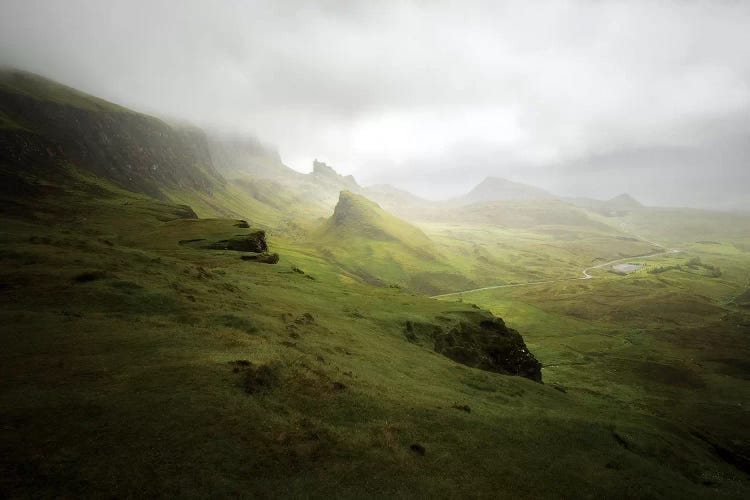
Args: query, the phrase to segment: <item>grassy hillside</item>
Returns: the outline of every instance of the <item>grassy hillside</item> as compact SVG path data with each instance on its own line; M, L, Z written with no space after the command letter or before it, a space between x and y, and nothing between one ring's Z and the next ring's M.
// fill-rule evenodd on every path
M380 286L399 286L429 294L447 291L458 285L467 287L475 285L472 280L456 271L422 230L384 211L375 203L359 195L346 191L342 191L334 212L311 236L310 244L316 246L330 260L365 282Z
M733 299L746 281L750 254L723 253L697 254L692 250L688 253L643 261L633 260L644 265L642 269L625 277L614 275L602 269L594 280L487 291L464 295L463 300L474 302L503 316L526 333L530 346L545 364L545 382L559 386L607 412L622 408L635 408L711 445L714 454L745 474L750 470L750 435L742 423L748 417L744 405L750 395L747 360L750 355L747 335L750 330L750 315ZM649 446L637 445L629 449L636 454L664 453L673 457L679 454L678 445L661 435L663 449L659 452ZM695 471L706 485L732 480L707 468ZM715 265L729 261L739 264L737 268L727 267L719 277L711 272ZM685 457L687 464L697 459Z
M82 177L77 186L37 207L38 218L6 217L0 248L3 263L2 322L10 326L1 338L2 463L0 489L11 496L99 496L116 491L123 496L232 496L361 496L403 496L418 491L427 496L537 497L542 496L698 496L710 493L741 497L748 487L740 472L716 455L714 443L642 408L615 405L586 391L584 382L546 385L465 366L437 353L430 341L433 330L485 317L469 304L440 302L393 289L358 284L313 250L279 239L269 239L270 247L282 255L277 266L242 261L236 252L208 251L178 243L182 240L242 233L236 220L182 219L182 209L118 190L105 182ZM83 195L97 184L105 196ZM58 201L65 210L65 218L55 211Z
M194 160L203 154L160 121L114 109L75 91L37 80L39 89L2 91L0 103L42 102L33 120L3 103L0 167L0 417L0 496L12 498L106 497L649 498L747 498L750 494L750 436L747 431L750 258L745 219L714 214L636 208L623 214L606 214L555 200L496 202L431 212L436 217L418 227L392 215L359 194L343 191L335 208L326 201L334 190L353 182L319 163L317 171L290 182L242 175L229 181ZM638 270L617 275L610 265L591 270L595 278L474 292L434 301L427 295L495 284L581 276L581 269L623 257ZM128 159L166 157L176 168L168 174L143 174L135 184L126 183ZM87 126L64 133L50 110L80 117ZM264 240L269 248L238 251L223 242ZM676 246L682 251L648 258L637 257L661 249L649 240ZM119 138L96 132L125 125ZM315 220L327 205L331 218Z
M482 494L511 497L544 495L554 483L556 493L700 494L709 491L741 492L734 470L714 457L711 446L678 426L667 424L640 408L615 407L584 391L569 381L564 392L527 381L462 367L409 340L407 325L440 324L440 317L474 310L468 305L440 303L390 289L373 288L342 281L337 271L323 260L280 242L270 242L282 255L283 264L272 266L242 262L234 253L202 251L178 245L181 239L237 233L236 221L160 220L174 215L155 206L155 218L121 210L78 211L88 226L64 223L53 226L6 219L9 230L3 244L4 321L15 326L3 339L4 448L14 460L4 462L4 489L11 492L77 495L117 490L126 495L172 493L217 494L354 494L365 489L389 496L414 488L427 494ZM111 224L116 216L133 224ZM466 475L467 467L487 473ZM514 473L491 474L498 467Z
M181 189L198 190L207 193L222 186L224 181L213 167L203 132L197 129L172 127L153 117L127 111L120 107L31 74L8 70L0 70L0 112L4 116L3 123L13 124L0 128L0 147L3 151L3 164L19 169L44 169L55 163L66 162L110 180L127 189L165 199L164 189Z
M338 240L350 237L362 237L374 240L389 241L397 242L406 248L418 251L429 248L432 244L425 234L418 228L384 211L375 203L361 196L348 191L341 191L339 200L334 210L333 214L320 230L317 236L322 240Z
M94 112L110 112L133 113L126 108L84 93L78 90L40 76L30 73L7 68L0 68L0 92L24 96L42 102L51 102L63 106L68 106L88 110Z

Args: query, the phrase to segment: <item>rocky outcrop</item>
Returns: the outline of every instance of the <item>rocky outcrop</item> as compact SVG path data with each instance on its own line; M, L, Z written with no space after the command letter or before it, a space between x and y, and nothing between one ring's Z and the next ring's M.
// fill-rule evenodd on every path
M252 261L261 263L274 264L279 262L280 258L278 253L271 253L273 254L265 253L260 253L258 254L253 254L245 255L241 256L241 260L246 261Z
M398 243L411 251L416 251L425 258L434 258L427 250L432 247L432 243L425 233L418 228L386 212L376 203L360 195L347 191L341 191L333 214L323 226L319 234L322 238L341 242L351 237L382 241L389 241Z
M234 237L213 242L205 246L204 248L215 250L228 250L244 252L267 253L268 249L265 231L260 230L244 235L238 235Z
M352 175L343 176L339 174L331 167L325 163L315 159L313 162L313 168L312 177L315 182L320 184L327 185L338 191L341 190L349 190L356 191L360 190L360 186Z
M521 376L542 383L541 371L542 365L528 349L521 335L515 330L508 328L502 320L485 311L477 310L447 313L441 323L416 323L409 321L405 323L404 334L408 340L415 343L431 343L435 351L459 363L484 370L511 375Z

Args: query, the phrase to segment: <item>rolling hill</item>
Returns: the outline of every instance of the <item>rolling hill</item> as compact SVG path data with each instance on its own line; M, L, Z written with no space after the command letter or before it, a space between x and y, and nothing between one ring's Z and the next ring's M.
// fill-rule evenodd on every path
M455 204L465 205L484 202L495 201L543 200L552 199L556 198L554 195L542 189L526 184L514 182L503 178L493 177L487 177L467 194L451 201Z
M750 436L745 405L749 398L747 285L750 275L749 217L644 208L610 216L554 199L495 200L431 209L437 221L416 225L397 217L362 195L356 181L317 161L310 174L288 174L277 157L248 138L222 159L204 132L180 128L32 75L4 72L0 89L0 369L0 498L190 497L693 498L747 498L750 491ZM591 265L623 256L640 268L625 276ZM680 252L640 259L653 245L636 234L679 245ZM510 287L474 290L437 300L427 296L501 283ZM422 203L402 193L394 194L406 203ZM594 277L581 281L581 268L589 268Z

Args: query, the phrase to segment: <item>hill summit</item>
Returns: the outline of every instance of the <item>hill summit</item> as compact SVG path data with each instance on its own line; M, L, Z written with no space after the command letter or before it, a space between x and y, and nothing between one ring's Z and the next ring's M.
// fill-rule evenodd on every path
M640 208L644 207L640 202L630 195L626 193L623 193L611 199L606 202L609 208L617 210Z
M540 188L526 184L514 182L507 179L495 177L488 177L479 184L468 193L458 200L465 204L492 201L507 201L549 199L555 198L554 195Z
M431 245L431 240L418 228L390 214L384 210L376 203L360 195L345 190L340 192L339 199L332 216L325 224L322 231L324 235L339 238L347 238L356 237L374 240L389 241L396 241L410 248L417 248Z

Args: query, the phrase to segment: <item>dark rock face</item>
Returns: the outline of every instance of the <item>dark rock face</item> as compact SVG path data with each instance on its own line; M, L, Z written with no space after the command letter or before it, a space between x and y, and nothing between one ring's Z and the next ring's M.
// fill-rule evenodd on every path
M443 324L406 322L405 335L410 342L419 343L421 339L433 341L435 351L459 363L484 370L511 375L521 376L542 383L541 364L527 348L521 335L516 331L507 327L502 320L485 311L478 310L448 313L444 318Z
M244 235L240 235L227 239L214 242L205 247L214 250L229 250L245 252L267 253L268 249L266 238L265 231L260 230Z
M198 129L173 127L155 118L125 110L104 108L98 109L93 104L88 108L30 97L21 93L11 93L0 89L0 111L24 127L13 129L0 129L0 152L4 164L25 168L38 167L58 161L65 161L112 181L126 189L163 199L162 187L191 188L210 193L214 185L224 183L223 178L215 171L209 152L205 135Z
M268 254L270 253L259 253L261 254L244 255L240 257L244 261L253 261L261 263L272 264L276 264L279 260L279 253Z

